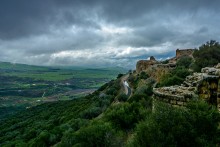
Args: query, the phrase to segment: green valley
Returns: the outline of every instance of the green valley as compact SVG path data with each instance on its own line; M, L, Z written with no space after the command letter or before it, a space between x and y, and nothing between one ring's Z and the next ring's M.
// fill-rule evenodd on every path
M81 97L86 95L92 92L98 88L105 83L116 77L120 73L126 72L125 70L120 68L100 68L94 69L78 67L47 67L8 63L4 62L0 62L0 102L0 118L4 117L11 113L22 110L47 102L62 100L69 100Z

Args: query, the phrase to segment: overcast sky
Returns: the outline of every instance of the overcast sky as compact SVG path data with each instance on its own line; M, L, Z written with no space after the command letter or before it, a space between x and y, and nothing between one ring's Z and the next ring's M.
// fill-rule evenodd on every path
M92 66L121 66L133 68L137 60L146 58L153 55L158 59L164 59L174 56L176 48L193 48L198 47L202 44L211 39L218 41L220 40L220 0L122 0L0 0L0 61L4 61L40 65L55 65Z

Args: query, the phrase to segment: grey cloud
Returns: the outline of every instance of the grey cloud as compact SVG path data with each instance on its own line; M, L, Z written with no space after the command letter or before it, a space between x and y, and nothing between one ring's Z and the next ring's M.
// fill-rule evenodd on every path
M2 0L0 3L0 39L11 39L33 35L45 34L49 32L52 25L58 28L62 27L66 27L72 24L81 25L85 25L97 27L96 23L83 19L88 16L90 9L90 5L84 6L83 3L79 3L79 1L74 1L69 6L67 1L62 1L62 3L58 0L37 1L35 0L21 0L17 1L7 0Z
M102 19L104 19L110 23L116 23L124 25L134 22L139 22L139 18L143 17L149 13L153 13L161 10L161 18L165 15L184 13L192 13L197 11L200 9L210 9L213 11L218 11L218 7L220 3L218 0L214 0L210 2L206 0L197 0L193 1L189 0L180 1L172 0L167 1L161 0L148 1L144 0L131 1L123 0L117 1L119 0L92 0L88 1L84 0L63 0L65 1L55 0L40 1L32 0L21 0L17 1L7 0L2 0L0 6L0 39L6 39L20 37L34 34L35 35L44 33L48 33L50 25L55 25L58 27L69 26L67 25L74 24L83 25L87 27L90 26L99 27L96 23L88 20L87 18L91 18L95 16L91 14L97 15Z
M177 35L177 33L173 32L174 31L168 29L163 26L156 24L158 25L151 25L145 26L141 28L137 28L133 33L126 36L124 36L118 40L118 45L122 44L125 45L129 44L130 46L135 47L143 47L145 46L150 47L159 45L165 42L169 41L174 38L172 37Z
M125 0L48 0L45 1L41 0L1 0L0 5L0 51L2 52L0 60L26 63L33 64L77 64L81 58L76 59L72 57L51 59L51 55L65 51L85 51L96 54L95 59L88 59L81 63L98 65L99 63L103 65L124 64L131 65L139 58L150 55L154 55L159 58L171 57L176 48L192 48L197 47L201 44L211 39L220 40L219 32L220 13L219 9L220 1L216 0L209 1L203 0L144 0L129 1ZM124 33L122 32L111 33L111 30L124 28L130 30ZM125 51L130 46L131 51L122 56L116 56L121 52ZM109 32L103 32L103 26L108 28L110 26ZM102 50L100 54L97 53L98 50ZM96 62L96 58L100 60L100 62ZM140 50L141 47L146 50Z

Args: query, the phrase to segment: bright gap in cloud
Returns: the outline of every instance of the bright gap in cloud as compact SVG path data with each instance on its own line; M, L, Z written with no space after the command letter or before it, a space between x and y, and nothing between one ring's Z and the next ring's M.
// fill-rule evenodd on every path
M123 34L131 32L133 30L131 28L123 27L119 27L111 25L101 24L101 33L114 35L115 34Z

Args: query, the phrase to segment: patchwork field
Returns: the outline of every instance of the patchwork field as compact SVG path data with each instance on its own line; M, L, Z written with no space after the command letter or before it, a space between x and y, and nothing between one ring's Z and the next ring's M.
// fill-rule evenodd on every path
M105 83L115 78L118 74L127 71L120 68L107 68L93 69L74 67L46 67L17 64L8 63L4 62L0 62L0 118L6 116L19 110L27 109L34 106L47 102L62 100L69 100L77 98L91 93Z

